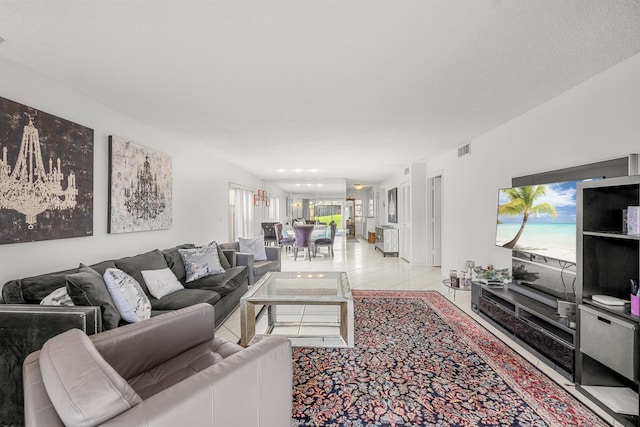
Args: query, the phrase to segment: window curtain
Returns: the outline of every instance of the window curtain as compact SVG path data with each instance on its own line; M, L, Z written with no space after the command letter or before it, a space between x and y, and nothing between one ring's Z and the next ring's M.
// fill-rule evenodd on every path
M270 196L270 205L268 208L266 222L275 222L280 221L280 200L279 196Z
M259 234L256 230L255 211L253 203L253 190L232 186L231 189L232 197L230 201L230 206L232 222L231 227L231 241L237 241L238 237L246 238L255 236Z

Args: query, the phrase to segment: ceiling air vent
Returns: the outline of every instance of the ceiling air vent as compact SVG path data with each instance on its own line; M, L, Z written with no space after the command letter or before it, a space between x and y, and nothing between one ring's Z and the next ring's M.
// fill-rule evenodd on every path
M470 154L470 144L467 144L463 146L458 148L458 157L461 157Z
M410 171L410 168L408 167L404 169L404 175L409 175Z

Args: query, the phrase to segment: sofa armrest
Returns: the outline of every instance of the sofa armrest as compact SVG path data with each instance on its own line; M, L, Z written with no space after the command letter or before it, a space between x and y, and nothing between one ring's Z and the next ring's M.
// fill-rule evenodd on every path
M281 247L277 246L266 246L265 249L266 254L268 260L273 260L278 261L278 264L282 263L281 262L281 251L282 253ZM280 269L277 270L280 271Z
M249 286L253 285L255 281L254 255L249 253L236 252L236 260L238 266L246 266L248 271Z
M186 425L203 425L218 427L237 425L262 427L281 426L292 426L292 353L290 340L282 336L269 336L255 344L226 358L222 361L161 392L157 393L128 411L105 422L103 426L123 426L140 425L157 426Z
M81 330L89 335L97 333L102 329L100 307L94 306L45 306L34 304L0 304L0 367L0 423L10 425L22 425L24 422L23 401L22 365L27 355L40 349L46 340L65 331L76 328Z

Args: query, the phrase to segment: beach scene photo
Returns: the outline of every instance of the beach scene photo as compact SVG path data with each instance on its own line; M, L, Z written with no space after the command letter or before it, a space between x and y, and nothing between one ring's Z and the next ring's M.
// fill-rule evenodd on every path
M498 211L496 231L496 245L558 259L572 262L576 261L576 181L522 187L501 189L498 198Z

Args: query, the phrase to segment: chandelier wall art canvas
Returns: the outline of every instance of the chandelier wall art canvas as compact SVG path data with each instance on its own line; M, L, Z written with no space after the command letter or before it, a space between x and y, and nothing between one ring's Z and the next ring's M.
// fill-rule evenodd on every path
M120 233L168 229L172 227L172 159L167 155L116 136L109 136L109 185L110 189L109 198L109 218L108 233Z
M94 133L91 129L25 105L0 97L0 244L5 244L89 236L93 235L93 145Z

